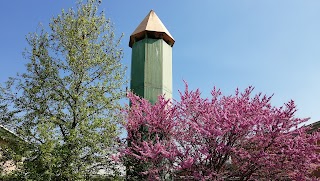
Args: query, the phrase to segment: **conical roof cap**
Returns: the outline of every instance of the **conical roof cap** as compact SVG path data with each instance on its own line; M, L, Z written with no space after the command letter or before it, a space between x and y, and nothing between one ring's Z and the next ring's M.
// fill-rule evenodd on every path
M161 38L165 41L170 45L173 46L173 45L175 41L174 39L162 22L153 10L152 9L149 13L143 20L140 24L131 35L129 45L131 48L135 41L138 41L146 37L144 36L147 34L148 37L155 38Z

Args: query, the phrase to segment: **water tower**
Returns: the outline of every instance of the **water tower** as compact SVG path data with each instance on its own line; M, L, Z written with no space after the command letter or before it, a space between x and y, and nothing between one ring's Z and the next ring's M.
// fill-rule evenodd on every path
M170 33L153 10L152 9L149 13L131 35L129 45L132 49L131 76L130 88L135 94L148 100L152 103L156 102L158 95L164 94L167 99L172 99L172 46L174 45L175 41Z

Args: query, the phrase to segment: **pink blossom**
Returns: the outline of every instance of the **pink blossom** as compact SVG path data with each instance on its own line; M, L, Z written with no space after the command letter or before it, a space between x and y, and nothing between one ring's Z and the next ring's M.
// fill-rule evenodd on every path
M159 179L168 174L175 178L195 178L199 180L222 180L226 178L241 178L245 180L258 180L262 179L275 180L281 180L285 178L311 180L313 176L309 175L319 164L320 156L317 152L320 148L315 142L320 139L320 133L307 134L308 129L304 127L299 128L300 124L304 123L309 119L301 119L293 117L296 110L294 101L290 101L282 107L275 107L270 104L272 97L261 94L251 95L254 88L250 87L241 92L237 89L235 95L223 96L220 90L214 88L211 93L211 99L201 98L200 90L189 91L187 84L185 91L180 93L180 101L168 101L162 95L154 105L130 93L128 96L131 102L131 107L124 112L128 122L124 125L128 133L127 140L128 144L123 152L125 157L133 157L137 161L148 165L148 170L141 171L152 180Z

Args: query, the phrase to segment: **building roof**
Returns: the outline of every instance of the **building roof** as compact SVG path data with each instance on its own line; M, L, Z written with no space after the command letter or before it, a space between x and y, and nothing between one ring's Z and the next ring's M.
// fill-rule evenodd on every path
M173 45L175 41L174 39L162 22L153 10L152 9L149 13L143 20L140 24L131 35L129 45L131 48L135 41L138 41L142 39L147 35L148 37L151 36L151 38L161 38L165 41L170 45L173 46Z
M318 121L313 123L309 125L307 125L311 127L310 132L318 131L320 127L320 121Z
M0 125L0 138L1 140L5 140L9 142L15 142L24 141L23 139L13 132L9 130L5 127L2 125Z

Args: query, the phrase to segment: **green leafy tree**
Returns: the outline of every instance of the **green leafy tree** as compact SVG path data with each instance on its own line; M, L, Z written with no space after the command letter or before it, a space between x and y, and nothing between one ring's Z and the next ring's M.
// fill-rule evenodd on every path
M3 124L12 126L18 134L34 147L31 151L27 150L21 171L20 180L89 180L101 169L108 174L117 174L119 167L110 159L117 149L119 130L117 126L122 120L118 113L120 106L119 100L126 96L122 88L125 83L124 77L125 69L121 63L122 51L119 47L120 38L115 37L113 25L98 9L101 1L93 0L88 0L84 2L79 1L76 9L62 10L61 14L53 18L50 24L50 31L41 30L26 37L29 45L24 55L29 60L26 65L27 71L16 78L10 78L8 82L0 88L0 118Z

